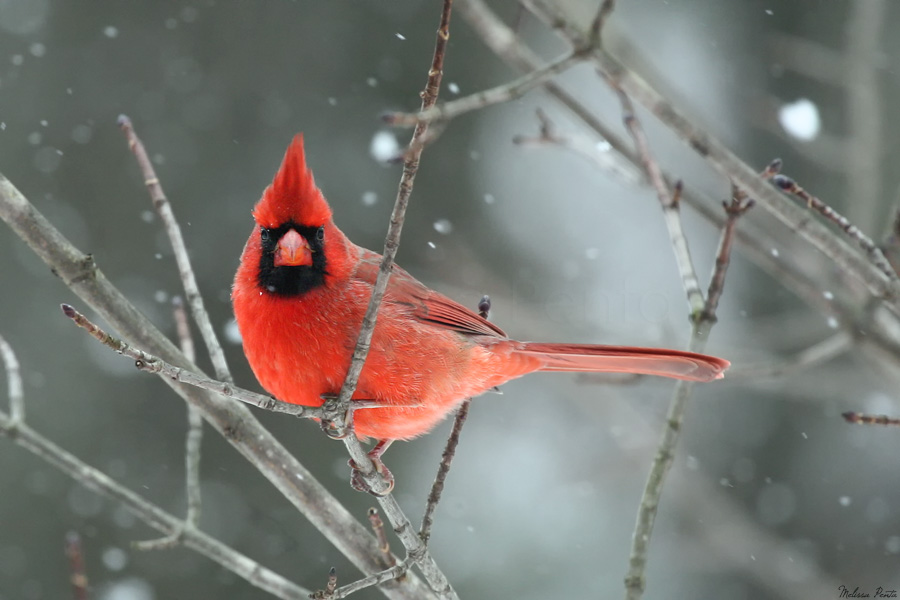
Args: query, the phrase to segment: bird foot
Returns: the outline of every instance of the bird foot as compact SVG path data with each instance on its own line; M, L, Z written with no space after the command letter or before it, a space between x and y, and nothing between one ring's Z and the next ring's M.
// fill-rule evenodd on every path
M368 493L374 496L381 497L390 494L394 487L395 483L395 479L391 472L380 458L369 456L376 472L379 473L387 484L387 488L383 491L377 492L369 485L361 471L354 460L350 459L348 463L351 468L351 473L350 484L356 491Z
M380 474L387 485L386 489L382 491L374 491L365 479L365 477L354 460L350 459L348 463L351 468L351 485L356 491L365 492L380 497L390 494L394 487L395 481L394 477L381 458L383 454L391 444L393 440L379 440L375 445L367 454L368 459L371 461L376 473Z

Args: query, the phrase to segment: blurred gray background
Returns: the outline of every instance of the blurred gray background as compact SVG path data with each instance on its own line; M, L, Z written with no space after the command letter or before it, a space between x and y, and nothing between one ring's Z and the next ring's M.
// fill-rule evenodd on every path
M0 170L165 331L175 334L168 301L181 290L171 252L115 120L121 112L134 118L183 227L202 290L239 383L258 389L231 327L230 284L251 223L250 209L274 173L293 133L304 131L309 161L342 229L358 244L380 251L401 169L377 161L379 150L408 140L409 131L384 129L377 116L385 110L415 110L429 64L440 1L66 2L59 0L0 0ZM778 379L738 379L696 388L652 540L647 598L821 598L820 590L900 588L900 484L897 477L900 430L845 425L841 410L899 414L895 374L854 350L837 360ZM538 90L522 100L457 119L423 156L398 261L421 280L473 308L484 292L494 297L493 319L513 337L529 339L685 347L689 336L686 305L654 192L627 186L560 148L515 146L513 136L537 134L536 107L545 108L562 131L578 127ZM612 48L748 162L761 167L779 155L790 174L878 240L892 217L897 193L896 94L900 7L886 1L622 0L609 26ZM662 380L586 380L572 374L529 376L475 401L435 524L432 552L463 598L603 598L621 596L636 510L673 384ZM60 315L59 302L83 306L5 226L0 228L0 331L16 349L24 370L29 424L72 452L174 513L182 514L185 406L165 385L95 343ZM239 578L187 549L141 553L129 543L157 535L120 507L96 496L8 441L0 439L0 599L32 600L71 597L62 540L70 529L82 534L94 599L265 598ZM323 586L333 564L345 584L358 574L249 464L208 428L202 453L203 529L309 589ZM809 308L752 263L738 249L709 349L741 366L771 363L835 334L845 324ZM373 499L349 489L345 453L313 424L264 413L258 417L362 520ZM456 14L445 69L443 100L495 85L515 76ZM415 522L419 519L448 429L447 423L429 436L393 447L386 458L398 480L396 494ZM726 199L730 188L685 146L648 121L652 144L664 166L710 197ZM621 132L616 100L588 66L561 77L567 88ZM546 59L565 51L564 43L510 0L491 4ZM772 233L784 241L771 255L806 262L826 297L845 293L820 257L773 224ZM718 231L687 208L684 215L693 253L704 281L712 265ZM587 25L594 3L571 3L566 9ZM371 589L354 597L382 598Z

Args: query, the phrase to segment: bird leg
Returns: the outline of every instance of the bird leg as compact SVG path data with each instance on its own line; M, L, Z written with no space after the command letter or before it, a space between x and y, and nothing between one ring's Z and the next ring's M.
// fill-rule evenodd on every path
M384 496L389 494L393 489L395 482L394 477L382 460L381 457L394 440L377 440L377 442L367 454L367 457L371 460L374 470L382 476L388 486L386 490L382 492L375 492L366 481L362 472L354 460L350 459L348 463L352 470L350 482L352 487L356 490L362 492L366 492L376 496Z

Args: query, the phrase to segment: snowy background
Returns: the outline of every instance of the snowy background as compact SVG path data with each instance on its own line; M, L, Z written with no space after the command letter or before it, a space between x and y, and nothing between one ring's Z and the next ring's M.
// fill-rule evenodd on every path
M419 1L85 2L0 0L0 170L79 248L94 255L100 267L158 326L175 335L168 301L181 290L168 243L115 121L120 112L132 116L183 227L201 287L239 383L256 389L232 325L228 289L251 224L250 209L270 180L293 133L304 131L309 161L343 231L359 245L380 250L401 169L381 162L410 132L383 128L377 116L385 110L415 109L431 56L440 3ZM647 598L817 598L822 590L900 588L899 430L847 426L838 415L846 409L899 414L896 379L855 351L836 361L779 379L730 381L696 388L650 549ZM626 186L562 149L515 146L512 137L537 133L536 107L544 107L562 130L576 126L540 91L522 100L457 119L424 155L397 260L421 280L473 308L485 292L494 298L493 320L519 339L685 347L689 334L685 302L654 192ZM610 24L613 49L753 166L784 157L785 171L879 239L890 220L898 186L896 98L899 7L889 2L622 0ZM617 597L621 594L634 517L673 384L667 380L587 381L575 375L532 375L474 403L432 537L432 552L463 598ZM165 385L92 341L59 313L60 301L84 307L5 226L0 228L0 331L17 350L25 379L29 424L64 447L174 513L182 515L185 406ZM129 544L157 535L119 506L99 498L8 441L0 438L0 600L65 598L70 594L63 542L67 530L83 535L90 582L98 600L265 597L263 593L190 550L137 553ZM345 584L357 573L250 465L208 428L203 450L203 530L309 588L322 586L332 564ZM828 337L847 325L810 309L742 256L739 248L708 350L741 365L770 363ZM362 521L373 500L348 488L347 455L313 424L263 413L258 416ZM454 17L442 99L496 85L516 75L487 49L459 14ZM448 430L446 424L427 437L393 447L387 455L400 501L417 522ZM664 166L709 196L726 199L730 187L685 146L648 121L652 143ZM589 67L579 67L560 80L606 122L619 128L618 103ZM718 231L686 208L691 247L704 280L712 265ZM525 14L519 31L547 59L566 48L547 28ZM778 229L786 244L769 251L828 271L812 251ZM868 28L858 28L862 4L884 9ZM521 17L514 1L492 3L509 24ZM567 8L586 24L594 5L573 3ZM859 90L877 101L867 110ZM823 286L825 299L843 291ZM383 597L370 589L355 598ZM547 419L550 407L565 418Z

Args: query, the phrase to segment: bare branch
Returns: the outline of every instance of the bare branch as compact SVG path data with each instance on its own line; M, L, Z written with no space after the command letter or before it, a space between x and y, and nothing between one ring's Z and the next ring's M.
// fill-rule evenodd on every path
M330 415L345 413L351 418L350 403L370 348L379 309L385 293L398 247L407 205L412 192L423 147L418 141L427 133L428 123L418 123L415 128L409 146L416 149L406 158L386 238L382 260L347 374L336 402L327 402L322 406ZM414 531L409 520L393 497L389 495L390 485L375 468L374 464L364 451L355 435L343 435L343 441L361 476L378 497L378 502L410 556L416 561L429 584L439 597L454 599L458 597L449 582ZM444 0L433 56L425 88L422 93L422 111L434 106L437 99L443 73L443 64L449 38L449 26L453 0ZM338 425L337 434L342 434Z
M25 413L24 395L19 363L14 351L5 339L0 334L0 357L4 363L7 381L7 391L10 409L10 414L13 425L24 423Z
M391 581L395 581L407 575L409 571L412 561L408 559L392 567L373 574L349 584L335 589L331 595L324 597L330 600L339 600L365 588L379 585Z
M407 205L412 191L423 147L418 140L427 134L428 123L418 123L416 127L409 145L418 149L405 158L403 172L393 210L383 252L383 257L353 355L351 364L337 401L337 410L346 410L353 394L370 348L378 313L388 282L398 248ZM437 99L443 72L443 63L449 37L449 27L452 4L452 0L444 0L440 23L437 33L436 43L427 82L422 94L422 111L433 107ZM368 473L363 469L372 462L361 456L353 456L365 476L374 472L372 468ZM383 484L376 484L379 489L383 489Z
M309 407L282 402L270 396L259 394L237 387L230 383L213 380L190 370L175 366L158 357L135 347L109 334L71 306L63 303L62 308L64 314L102 343L116 352L134 360L137 369L150 373L154 373L169 379L214 392L222 396L240 401L263 409L305 418L322 418L324 414L321 408Z
M232 380L225 356L211 323L198 287L179 225L169 202L164 192L143 144L135 132L130 119L124 115L120 115L118 122L126 137L129 147L135 155L153 204L163 222L170 241L188 302L210 356L217 379L228 382Z
M212 537L195 529L184 529L183 522L58 446L24 424L13 427L10 417L0 411L0 433L41 459L51 464L76 481L93 491L107 498L119 502L136 517L167 536L183 529L183 540L185 545L233 572L255 586L283 600L300 600L308 597L309 591L293 583Z
M844 412L841 416L849 423L864 424L868 425L873 424L881 425L900 426L900 418L894 418L884 415L880 416L870 415L864 413L854 412Z
M444 449L437 473L428 497L424 514L420 528L419 535L425 545L429 544L434 513L441 498L446 479L452 464L459 441L462 429L466 421L471 403L471 398L466 398L457 410L452 428ZM479 315L485 319L489 318L491 307L491 300L488 295L484 295L478 305Z
M200 475L200 458L203 430L202 416L195 405L187 404L188 428L185 455L185 471L187 507L184 526L192 528L198 527L201 504ZM195 362L195 349L184 304L179 296L175 296L172 300L174 315L180 348L190 362ZM142 550L149 550L170 548L178 544L183 536L180 530L171 535L157 539L133 543L135 547Z
M598 8L598 12L593 20L589 31L589 35L592 42L592 46L598 46L601 42L601 34L607 19L611 15L615 8L615 0L602 0Z
M610 174L626 184L635 185L643 185L646 181L646 175L624 156L618 152L605 140L599 142L585 134L580 134L576 132L560 132L545 112L539 108L536 112L540 125L540 134L536 137L518 135L513 137L513 143L523 146L546 145L557 146L570 151L586 159L602 171Z
M585 56L583 52L572 51L544 66L534 70L511 82L436 106L424 109L418 113L395 112L383 115L382 119L388 124L405 127L411 127L436 121L448 121L463 114L497 104L516 100L532 89L558 74L583 61Z
M858 228L845 217L819 199L808 192L788 176L780 174L772 178L773 183L781 189L796 196L806 202L807 207L815 210L828 220L836 225L862 249L866 252L873 264L877 266L886 277L893 281L900 281L895 271L878 246Z
M642 598L645 587L645 574L648 557L648 549L667 473L671 467L689 399L693 389L693 382L677 381L669 407L665 424L642 496L633 535L629 566L625 579L625 600L638 600ZM716 321L716 304L723 289L737 219L746 212L750 205L744 194L736 189L731 204L725 204L727 219L717 253L715 270L711 280L708 298L701 310L693 315L693 325L689 351L700 353L704 352L710 330Z
M712 323L716 321L716 312L720 298L724 290L725 277L730 261L731 250L734 239L734 234L737 221L742 215L754 205L753 200L748 198L745 193L736 186L732 186L732 199L730 203L722 202L727 215L716 256L714 271L711 277L705 306L697 316L699 320Z
M633 103L617 81L607 77L606 81L618 95L623 111L623 120L634 141L637 151L648 177L657 193L671 242L692 318L704 309L704 299L690 253L681 218L678 200L681 194L682 185L680 181L675 184L675 190L671 193L660 168L650 151L649 144L642 126L635 113Z
M72 531L66 535L65 544L65 553L69 561L71 577L71 582L74 600L88 600L89 596L88 591L88 580L85 566L83 550L80 535L76 532Z
M629 96L642 105L721 173L747 192L763 207L832 260L844 276L862 282L873 295L885 301L895 313L900 312L900 284L889 277L867 257L861 256L822 224L807 218L803 212L769 185L719 141L691 121L676 107L654 88L601 47L593 49L593 59L597 67L606 77L615 81ZM586 36L579 26L567 19L559 5L549 0L521 0L528 10L577 48L585 44ZM475 0L460 0L467 4Z
M395 566L396 561L390 549L390 544L385 531L384 524L376 508L372 507L368 511L367 515L374 534L378 542L385 568Z

